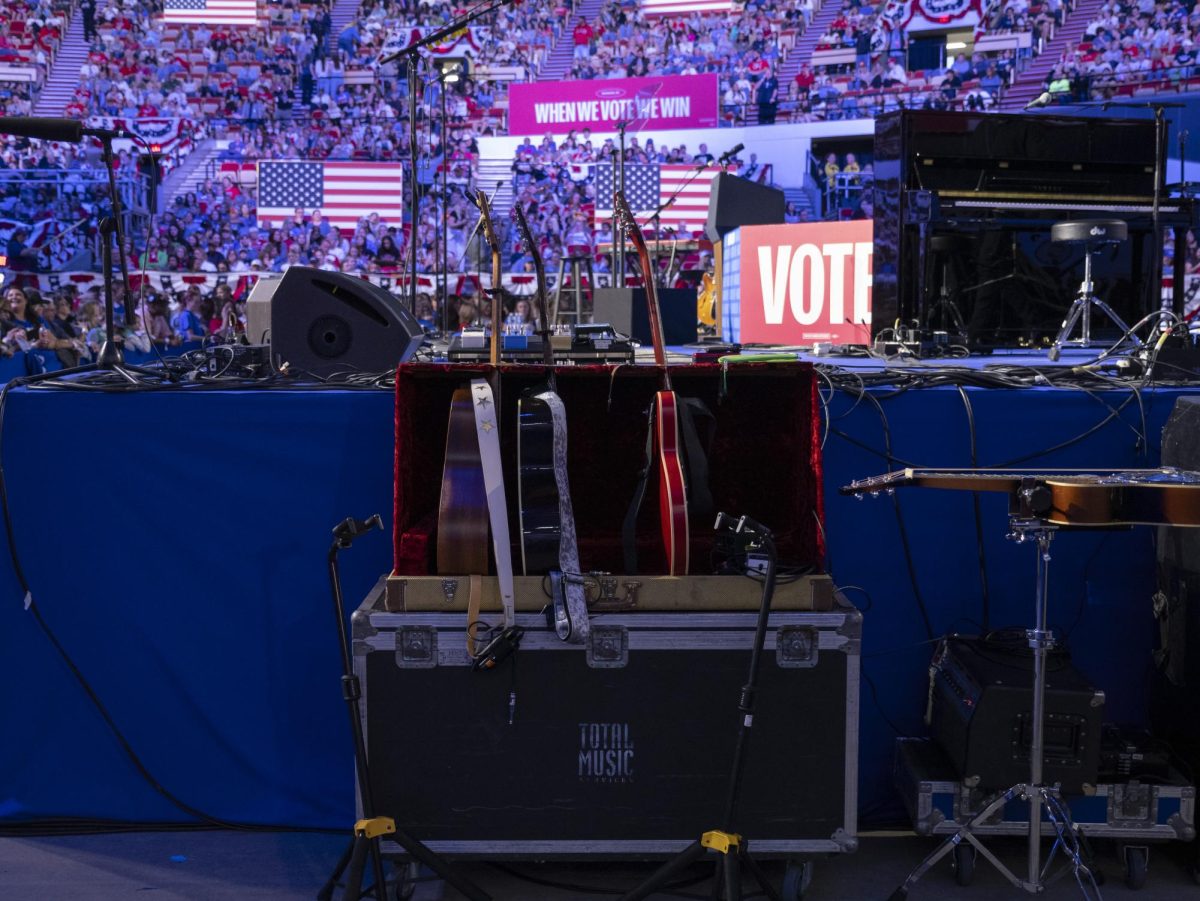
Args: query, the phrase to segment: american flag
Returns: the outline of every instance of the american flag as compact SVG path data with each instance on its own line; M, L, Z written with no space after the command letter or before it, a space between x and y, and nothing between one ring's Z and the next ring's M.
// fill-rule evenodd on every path
M698 172L695 164L625 164L625 197L632 213L642 221L672 197L682 187L680 193L661 215L661 226L673 228L681 232L702 231L707 220L712 180L723 169L712 165ZM610 162L596 165L595 179L596 191L596 207L595 214L598 219L612 217L613 166Z
M239 25L256 26L258 17L257 8L257 0L164 0L163 21L194 24L202 23L212 25Z
M261 225L268 228L270 223L291 218L298 208L308 215L319 209L327 221L344 229L353 229L362 217L378 212L383 222L400 226L404 212L402 163L317 161L259 161L258 166L258 202L257 215Z
M674 15L689 15L693 13L710 14L723 14L732 12L735 8L735 0L643 0L641 6L643 13L647 16Z

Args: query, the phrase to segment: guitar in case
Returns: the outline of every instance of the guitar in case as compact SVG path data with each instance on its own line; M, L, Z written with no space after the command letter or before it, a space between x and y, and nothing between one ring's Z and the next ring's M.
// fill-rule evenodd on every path
M514 206L515 219L523 241L534 262L539 329L547 375L546 383L526 391L519 400L518 452L519 470L519 504L523 573L527 575L548 573L555 631L561 640L583 642L589 633L587 603L581 572L567 470L567 427L565 407L557 394L543 263L520 204Z
M661 389L655 395L650 421L652 453L658 476L660 523L663 547L666 554L666 570L669 575L682 576L688 573L690 536L689 531L686 484L683 473L679 418L679 402L671 386L670 372L667 366L661 317L653 275L653 269L647 244L622 192L616 192L614 202L621 227L637 250L645 287L655 363L661 372Z

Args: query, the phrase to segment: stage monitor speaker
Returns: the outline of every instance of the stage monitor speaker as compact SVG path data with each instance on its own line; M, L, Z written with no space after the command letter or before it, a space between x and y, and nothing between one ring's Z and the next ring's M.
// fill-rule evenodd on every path
M594 291L593 321L610 323L617 332L628 335L648 346L652 344L647 300L645 288L607 288ZM657 292L665 342L669 345L689 344L697 341L696 289L658 288Z
M356 276L306 267L292 266L273 288L270 315L272 355L277 363L287 362L293 369L323 377L345 371L384 372L413 357L425 339L422 327L400 300L387 291Z
M786 198L782 190L766 186L726 173L720 173L713 179L705 232L709 240L718 243L727 232L745 225L779 224L785 221Z

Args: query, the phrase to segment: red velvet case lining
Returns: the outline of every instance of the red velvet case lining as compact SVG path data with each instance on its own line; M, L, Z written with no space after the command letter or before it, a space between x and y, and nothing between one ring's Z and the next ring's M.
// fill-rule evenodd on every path
M808 363L733 364L724 375L717 363L671 367L672 386L681 397L701 397L717 419L708 471L715 510L754 518L774 531L782 564L821 567L825 545L817 520L823 518L820 437L816 376ZM621 529L644 459L648 407L661 379L653 366L588 366L557 368L557 389L566 407L569 427L568 464L582 569L623 572ZM396 378L394 528L394 570L401 575L434 575L437 519L451 396L455 388L492 371L489 366L412 363L399 366ZM545 381L543 366L502 366L501 441L515 567L520 565L516 446L517 403L522 392ZM658 530L658 493L652 477L639 515L637 537L639 570L646 575L665 571ZM708 573L713 543L712 518L691 519L691 573Z

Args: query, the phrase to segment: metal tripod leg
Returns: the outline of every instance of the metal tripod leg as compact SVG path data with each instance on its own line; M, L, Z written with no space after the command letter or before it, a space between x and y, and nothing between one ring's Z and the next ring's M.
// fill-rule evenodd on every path
M1063 345L1069 343L1069 337L1077 322L1086 310L1091 299L1088 295L1081 294L1076 297L1071 306L1058 334L1048 352L1048 358L1052 361L1056 361L1059 357Z
M1020 543L1032 542L1036 545L1035 627L1026 631L1034 662L1030 754L1030 782L1016 785L991 799L982 809L919 864L890 897L889 901L902 901L916 882L934 865L962 842L967 841L1010 883L1030 894L1039 894L1046 888L1048 872L1056 854L1061 848L1085 899L1099 901L1100 894L1093 872L1083 861L1080 841L1067 809L1054 789L1043 785L1045 726L1045 688L1047 655L1053 644L1053 634L1047 629L1050 547L1055 527L1039 520L1014 517L1010 522L1009 537ZM1008 803L1018 798L1028 801L1029 811L1026 879L1021 879L984 846L974 831ZM1044 868L1041 861L1042 817L1043 808L1056 835Z

